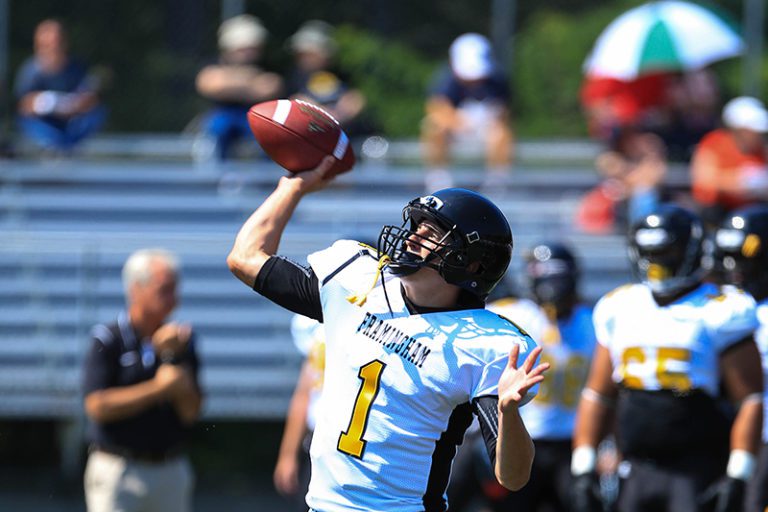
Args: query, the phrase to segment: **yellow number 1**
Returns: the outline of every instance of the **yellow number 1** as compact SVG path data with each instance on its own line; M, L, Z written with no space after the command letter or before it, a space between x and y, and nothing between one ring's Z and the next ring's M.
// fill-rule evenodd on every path
M347 431L340 433L337 449L357 458L361 458L367 442L362 439L366 428L371 406L379 391L382 371L386 365L382 361L374 360L360 368L358 376L362 381L355 403Z

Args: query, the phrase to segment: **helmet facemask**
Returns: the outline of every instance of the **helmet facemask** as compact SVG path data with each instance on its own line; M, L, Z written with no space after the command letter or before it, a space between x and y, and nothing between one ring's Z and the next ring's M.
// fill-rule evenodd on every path
M717 269L721 274L724 281L744 289L757 298L768 296L768 271L766 267L766 255L761 238L757 234L735 229L724 228L717 230L715 238L715 257Z
M559 242L543 242L533 247L526 255L526 273L528 288L535 301L560 317L569 314L577 300L578 276L579 272L575 257L569 248Z
M408 276L423 267L433 268L447 283L460 287L483 301L505 273L510 259L512 248L512 237L506 219L498 208L480 195L464 189L447 189L412 200L403 210L403 223L399 226L384 226L379 236L378 247L380 254L388 256L387 270L396 276Z
M558 311L567 310L572 304L576 295L576 283L574 277L565 274L534 278L530 285L532 293L537 303L544 305L550 305Z
M655 295L662 297L672 296L683 290L692 286L701 281L703 274L701 266L703 230L699 224L693 224L686 240L678 240L675 233L668 231L663 228L644 227L636 230L633 235L629 250L629 257L634 264L634 269L638 278L648 286Z
M440 272L441 267L445 264L447 258L456 259L456 255L460 250L459 245L451 231L445 232L438 238L417 233L418 225L413 219L406 219L400 227L394 226L384 226L381 232L378 244L379 253L388 255L390 259L387 268L393 274L399 276L409 276L423 267L428 267ZM421 249L427 251L425 258L411 251L416 250L422 253Z

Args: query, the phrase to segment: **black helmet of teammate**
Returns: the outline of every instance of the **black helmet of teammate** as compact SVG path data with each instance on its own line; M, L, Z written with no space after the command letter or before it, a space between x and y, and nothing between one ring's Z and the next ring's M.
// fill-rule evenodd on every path
M701 220L693 213L681 207L670 204L663 204L634 223L630 229L628 242L629 250L629 257L638 278L649 286L655 295L662 297L671 296L702 281L703 273L701 263L703 248L704 229Z
M525 270L529 289L536 302L543 305L551 305L557 310L569 310L576 299L579 277L579 266L573 253L565 244L557 242L546 242L535 245L525 256L526 264Z
M391 273L402 276L411 274L424 266L433 268L449 283L456 285L484 300L504 275L510 261L513 242L510 227L503 213L489 200L474 191L458 188L448 188L410 201L403 210L403 223L400 227L391 225L384 226L380 234L378 245L379 253L390 258L388 268ZM425 221L430 221L446 233L438 243L429 243L427 239L415 233L419 224ZM428 256L423 259L405 250L407 239L429 250Z
M768 206L751 206L730 213L723 221L715 234L714 241L714 253L715 265L722 274L723 279L728 283L744 288L760 301L768 295Z

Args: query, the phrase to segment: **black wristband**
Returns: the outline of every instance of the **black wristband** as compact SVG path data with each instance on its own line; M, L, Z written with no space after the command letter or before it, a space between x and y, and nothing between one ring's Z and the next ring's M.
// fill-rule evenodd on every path
M169 350L166 350L160 353L160 359L161 363L166 364L176 365L180 364L183 360L183 358L179 356L173 351Z

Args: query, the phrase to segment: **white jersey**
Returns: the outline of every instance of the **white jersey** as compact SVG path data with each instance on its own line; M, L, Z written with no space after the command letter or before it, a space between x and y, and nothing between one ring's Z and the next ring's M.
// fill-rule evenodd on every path
M377 261L369 251L357 242L339 241L330 248L309 256L308 260L319 280L326 335L326 369L320 407L311 447L312 473L307 502L311 508L320 511L354 510L367 511L423 511L426 490L436 446L455 408L478 397L497 395L498 381L507 363L509 351L515 342L521 347L520 362L535 347L535 343L510 322L487 310L467 310L410 315L401 295L399 279L387 275L384 284L380 278L361 307L348 301L350 295L364 292L376 278Z
M764 299L757 307L757 315L759 323L759 327L755 333L755 337L762 360L762 366L764 374L764 388L765 390L763 398L764 412L763 419L763 442L768 444L768 299Z
M713 396L717 396L720 383L718 365L719 354L728 347L752 334L757 326L754 300L747 294L733 287L720 287L709 283L705 283L667 306L660 306L656 303L649 288L642 284L627 285L610 292L599 301L594 310L594 324L598 342L609 350L613 366L613 381L631 389L688 391L694 389L702 390Z
M541 341L543 336L547 330L549 323L547 316L540 306L533 301L526 298L518 297L506 297L487 304L487 309L505 317L526 331L534 340Z
M519 411L531 437L535 440L564 440L571 439L575 423L576 411L581 391L585 383L595 345L595 338L591 308L579 304L568 318L552 321L536 303L526 299L502 299L489 305L488 309L510 318L541 344L544 349L540 361L550 363L550 368L545 379L541 384L536 397L529 405Z
M323 324L313 319L296 313L293 318L291 324L291 332L294 343L305 358L305 371L309 372L310 387L307 407L306 426L311 431L315 429L317 405L323 383L323 377L325 361L325 333Z

